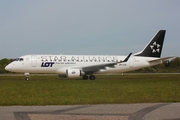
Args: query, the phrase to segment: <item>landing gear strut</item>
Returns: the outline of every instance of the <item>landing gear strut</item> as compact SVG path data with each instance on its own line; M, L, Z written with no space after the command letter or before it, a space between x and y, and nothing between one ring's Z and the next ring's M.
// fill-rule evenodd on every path
M88 80L88 78L91 80L95 80L95 76L94 75L90 75L89 78L87 75L83 75L82 79L84 80Z
M26 76L25 80L29 81L30 79L30 74L28 73L24 73L25 77Z

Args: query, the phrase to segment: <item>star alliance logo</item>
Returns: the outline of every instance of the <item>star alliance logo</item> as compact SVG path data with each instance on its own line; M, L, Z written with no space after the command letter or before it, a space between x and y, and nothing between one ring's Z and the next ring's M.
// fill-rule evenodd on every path
M152 53L154 53L158 52L159 54L160 50L161 45L160 45L155 42L151 45L150 46L150 47L152 51Z

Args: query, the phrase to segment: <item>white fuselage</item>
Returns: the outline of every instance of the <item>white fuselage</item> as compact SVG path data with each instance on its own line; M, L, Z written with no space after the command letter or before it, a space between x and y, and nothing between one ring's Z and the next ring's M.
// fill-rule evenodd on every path
M149 61L158 59L159 58L149 57L131 56L127 62L119 63L118 62L122 61L127 57L125 56L111 56L105 55L107 56L97 55L25 55L14 61L4 68L9 71L15 72L32 73L54 73L64 75L66 75L66 70L69 69L74 69L83 70L84 67L91 67L96 69L97 66L105 65L105 67L94 72L95 73L105 73L124 72L130 71L146 67L156 65L162 63L162 61L161 60L153 62L147 62ZM117 64L112 67L106 66L106 64L110 64L113 63L117 63Z
M88 78L91 80L95 80L95 76L92 74L99 73L105 73L124 72L131 71L146 67L153 66L159 64L161 64L163 60L164 61L173 57L170 57L160 58L164 41L165 34L166 30L159 30L156 34L151 40L145 47L143 50L133 55L131 53L127 56L113 56L105 55L107 56L99 55L26 55L19 58L14 61L8 65L7 65L5 69L9 71L15 72L34 73L54 73L62 75L64 75L69 78L72 78L82 76L83 80L87 80ZM28 76L26 80L29 80Z

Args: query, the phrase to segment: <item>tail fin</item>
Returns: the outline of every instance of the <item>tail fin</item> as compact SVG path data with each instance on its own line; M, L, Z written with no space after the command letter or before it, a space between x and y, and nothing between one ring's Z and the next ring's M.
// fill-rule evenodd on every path
M138 56L151 57L156 57L160 58L161 56L161 54L163 46L165 34L166 30L159 30L153 38L145 48L140 52L135 54L134 56Z

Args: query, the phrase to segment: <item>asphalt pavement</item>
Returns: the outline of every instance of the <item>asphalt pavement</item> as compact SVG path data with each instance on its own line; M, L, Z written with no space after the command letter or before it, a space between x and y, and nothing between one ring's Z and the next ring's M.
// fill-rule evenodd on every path
M42 106L0 106L0 120L180 120L180 103L143 103L141 104L111 104L89 105L74 105Z

